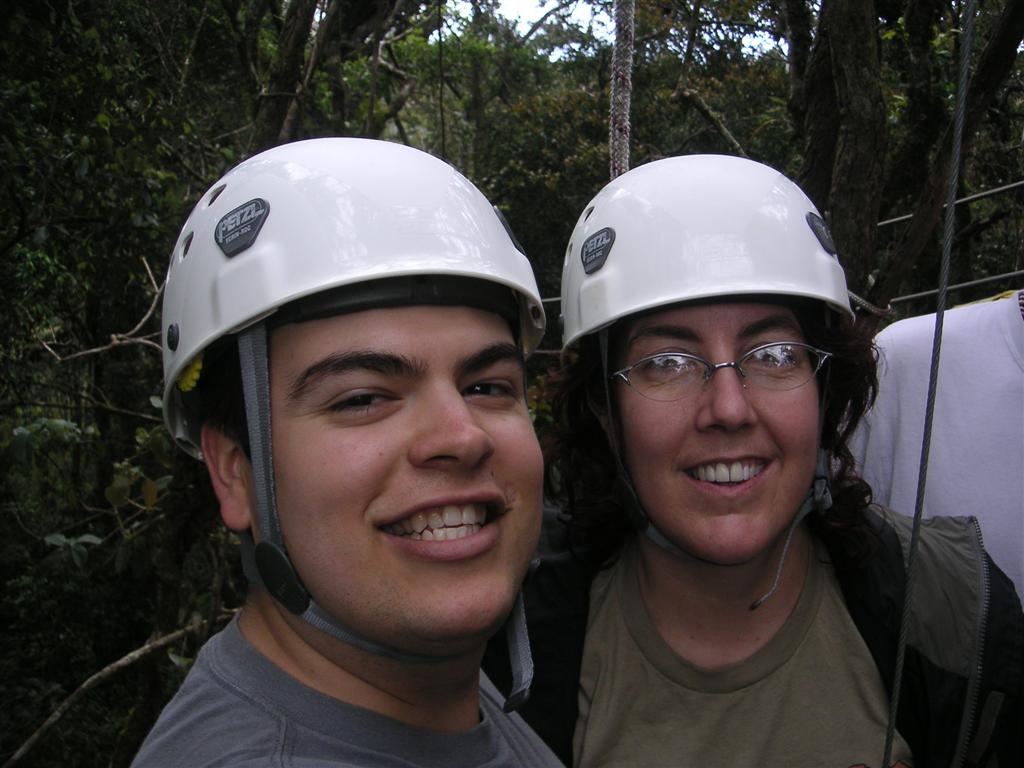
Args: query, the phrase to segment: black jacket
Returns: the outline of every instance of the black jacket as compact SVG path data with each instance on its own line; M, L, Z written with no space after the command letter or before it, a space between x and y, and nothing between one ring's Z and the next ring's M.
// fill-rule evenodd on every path
M1024 766L1024 616L1012 583L992 562L984 550L975 518L931 518L922 524L914 570L913 610L907 638L897 728L912 749L916 768L989 765L994 754L1000 767ZM536 673L529 700L518 711L568 766L572 764L572 739L577 713L578 683L589 603L589 585L596 571L566 550L564 529L553 510L547 510L538 563L525 585L525 601ZM858 567L836 572L851 617L864 638L891 696L907 575L906 564L912 521L887 511L875 510L869 517L881 545ZM484 660L484 669L500 687L508 682L507 654L500 637L492 641Z

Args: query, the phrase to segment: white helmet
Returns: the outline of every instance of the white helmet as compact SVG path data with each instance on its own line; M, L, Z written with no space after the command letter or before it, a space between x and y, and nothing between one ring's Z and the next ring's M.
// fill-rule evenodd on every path
M823 219L805 194L791 181L772 168L743 158L713 155L693 155L655 161L623 174L603 188L585 209L575 227L565 257L562 278L563 347L630 314L689 300L745 294L780 295L817 299L838 312L851 316L845 277Z
M195 382L203 350L216 340L264 318L290 302L337 287L402 276L448 276L478 279L510 288L518 306L518 340L526 355L534 349L544 331L544 315L532 268L499 215L475 186L449 165L419 150L388 142L348 138L326 138L283 145L254 156L229 172L204 195L185 223L172 254L163 303L164 414L170 433L185 450L198 457L200 425L192 398L183 398L183 391Z

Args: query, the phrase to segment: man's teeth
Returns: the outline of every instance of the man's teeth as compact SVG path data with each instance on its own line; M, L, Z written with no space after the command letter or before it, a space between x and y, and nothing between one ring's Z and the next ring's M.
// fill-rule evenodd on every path
M763 468L763 464L745 464L737 461L730 464L718 463L699 466L689 472L692 476L701 481L716 483L736 483L748 480L759 474Z
M382 528L386 532L394 535L405 536L417 540L440 541L462 538L479 531L486 518L486 509L481 505L470 504L461 506L451 505L423 512L418 512L405 519Z

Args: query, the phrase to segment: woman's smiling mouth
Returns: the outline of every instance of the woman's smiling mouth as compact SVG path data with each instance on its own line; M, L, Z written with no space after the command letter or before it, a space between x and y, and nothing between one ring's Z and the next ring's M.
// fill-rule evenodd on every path
M734 461L730 463L719 462L700 465L686 471L690 476L701 481L713 483L738 483L746 481L758 475L764 468L764 462L752 461L743 462Z

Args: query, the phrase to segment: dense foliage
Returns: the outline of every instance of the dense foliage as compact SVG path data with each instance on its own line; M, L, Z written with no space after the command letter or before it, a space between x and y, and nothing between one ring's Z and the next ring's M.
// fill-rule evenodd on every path
M567 2L528 31L503 18L494 0L458 4L357 0L11 0L0 23L0 152L3 204L0 208L0 541L0 759L8 760L84 681L104 669L102 676L70 704L23 760L38 765L125 765L204 640L240 603L245 592L231 537L222 529L200 465L173 451L160 419L159 298L167 254L194 200L227 168L263 147L298 138L326 135L371 136L412 144L452 161L501 207L533 260L545 296L556 296L565 242L582 207L608 177L608 107L613 43L593 28L571 21ZM960 33L959 4L918 0L732 0L717 3L637 0L632 107L633 165L664 156L696 152L744 153L798 177L829 218L855 290L876 300L935 287L949 144ZM961 196L1024 180L1024 70L1017 56L1024 33L1024 2L989 0L978 13ZM968 280L1022 269L1024 186L959 207L953 280ZM131 652L185 628L172 642L110 667ZM992 283L956 296L963 301L1015 283ZM914 213L912 221L878 227L877 221Z

